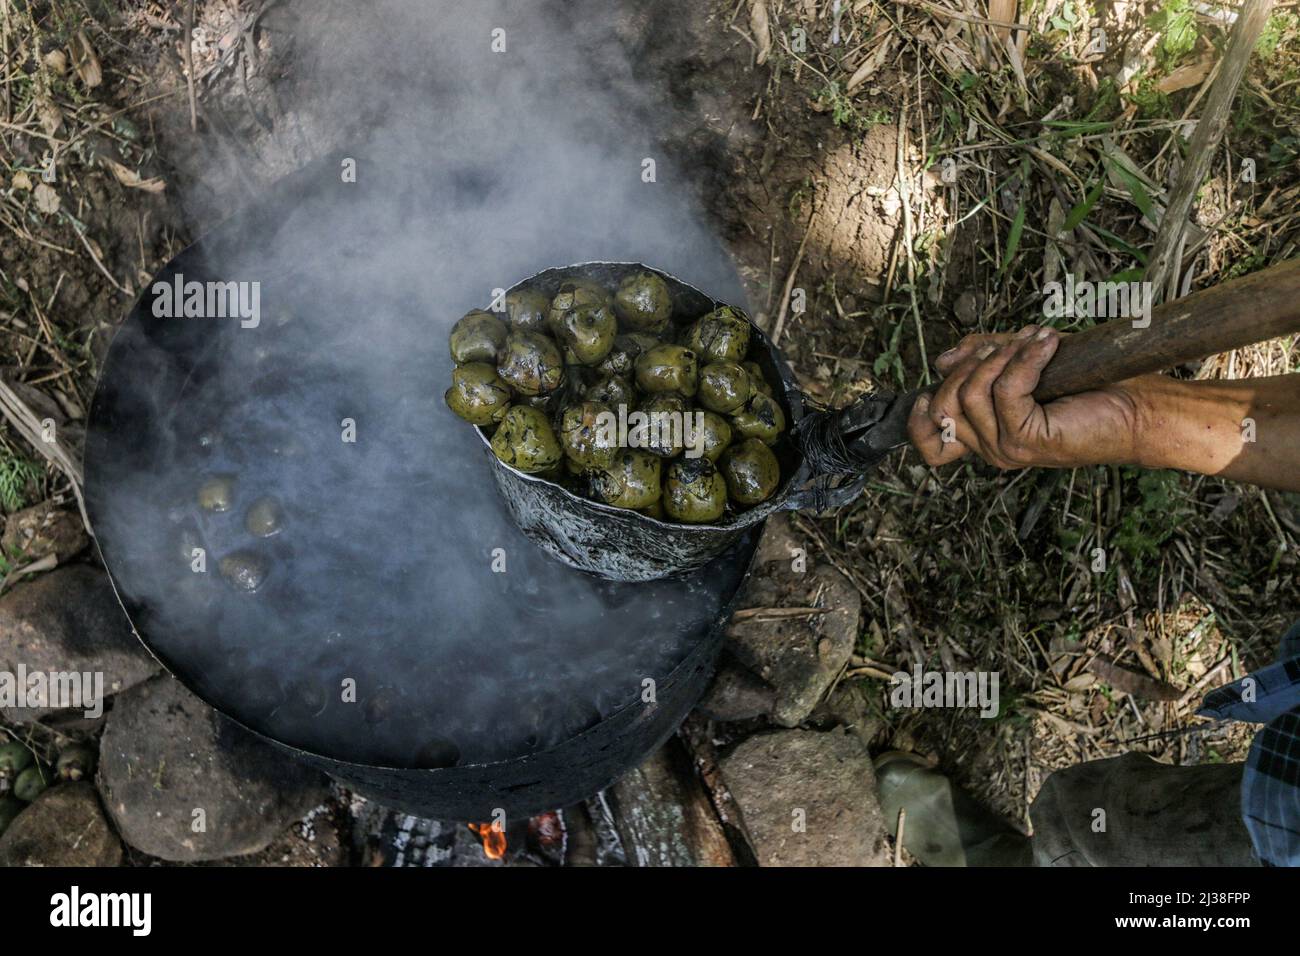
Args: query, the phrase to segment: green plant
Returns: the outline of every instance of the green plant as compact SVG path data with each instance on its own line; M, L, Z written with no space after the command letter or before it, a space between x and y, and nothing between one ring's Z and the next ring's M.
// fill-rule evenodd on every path
M1179 520L1188 510L1183 496L1178 473L1169 470L1147 471L1125 468L1120 470L1126 492L1136 486L1138 500L1125 502L1121 518L1111 538L1111 543L1140 567L1149 559L1159 557L1161 545L1168 539L1178 525Z
M887 110L877 109L864 113L858 110L851 98L841 92L838 82L830 81L820 92L818 98L830 112L832 120L836 125L856 133L862 133L876 125L892 122L891 114Z
M0 505L6 512L12 512L20 509L26 505L29 486L39 481L42 474L41 468L34 462L13 454L0 454Z
M900 353L900 339L902 330L906 322L900 320L894 324L890 337L888 348L877 356L873 363L873 374L879 380L883 381L887 373L892 372L896 380L901 387L905 387L906 371Z
M1276 54L1284 39L1294 40L1296 34L1300 32L1300 15L1287 11L1280 11L1272 14L1255 46L1255 52L1261 59L1270 59Z
M1148 25L1160 34L1160 39L1156 47L1157 60L1163 69L1168 70L1174 67L1178 61L1195 47L1198 37L1194 8L1188 0L1167 0L1156 13L1148 19Z

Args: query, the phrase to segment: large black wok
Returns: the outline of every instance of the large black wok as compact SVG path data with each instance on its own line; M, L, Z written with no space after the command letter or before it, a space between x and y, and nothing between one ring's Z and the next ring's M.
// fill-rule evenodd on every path
M481 220L486 195L472 172L451 170L418 196L395 195L381 174L340 186L337 164L328 160L278 183L263 200L177 256L156 279L260 281L260 322L246 329L238 319L158 316L160 292L148 287L111 344L92 407L85 454L87 504L104 562L140 637L168 670L224 714L359 790L410 812L446 819L487 820L499 809L515 817L585 799L629 769L671 734L702 693L721 640L721 627L752 556L757 532L749 531L692 579L621 585L572 570L531 545L510 518L483 462L478 437L442 407L449 324L497 283L482 257L502 243ZM698 249L651 249L657 260L734 292L736 282L720 249L702 267ZM595 234L590 243L532 250L515 261L496 254L511 275L585 257L611 240ZM252 549L267 563L265 581L248 594L221 576L221 558ZM195 505L195 489L210 474L235 476L235 501L227 512L207 512ZM243 519L252 501L269 495L282 509L283 531L266 540L249 534ZM462 248L434 247L409 223L438 223ZM195 546L206 556L206 571L192 569ZM344 441L345 420L355 427L355 442Z

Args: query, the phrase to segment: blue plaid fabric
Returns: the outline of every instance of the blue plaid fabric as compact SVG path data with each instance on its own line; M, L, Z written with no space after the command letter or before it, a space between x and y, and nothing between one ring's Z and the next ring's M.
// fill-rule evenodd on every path
M1198 715L1219 719L1230 719L1266 724L1255 736L1242 775L1242 814L1259 860L1266 866L1300 866L1300 621L1284 635L1277 662L1206 695Z

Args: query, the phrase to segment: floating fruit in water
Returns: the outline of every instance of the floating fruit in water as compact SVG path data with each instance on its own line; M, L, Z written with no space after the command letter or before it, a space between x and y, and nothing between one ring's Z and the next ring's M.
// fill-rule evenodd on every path
M280 507L274 499L267 497L263 497L254 502L247 513L245 523L246 528L250 534L260 537L270 537L279 533L282 527L282 515Z
M209 477L200 487L197 496L199 506L205 510L220 513L228 511L233 505L235 482L233 477L223 475Z
M246 592L253 592L259 589L268 577L270 569L269 559L257 552L246 550L237 550L222 558L219 564L220 573L238 590Z

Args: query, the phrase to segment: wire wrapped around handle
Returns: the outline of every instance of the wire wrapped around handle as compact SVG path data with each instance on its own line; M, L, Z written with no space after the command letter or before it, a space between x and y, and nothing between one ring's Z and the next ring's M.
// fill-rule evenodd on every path
M800 450L808 476L807 486L791 497L792 507L810 507L817 511L836 507L856 498L865 484L866 476L892 449L906 442L906 419L917 393L899 396L889 392L878 392L859 399L843 409L831 410L807 400L814 408L795 427L794 438Z

